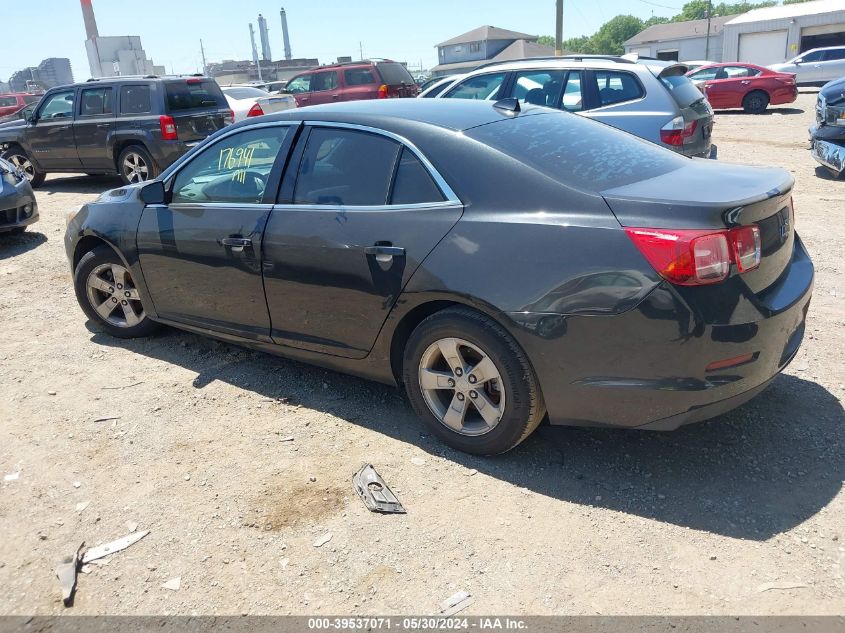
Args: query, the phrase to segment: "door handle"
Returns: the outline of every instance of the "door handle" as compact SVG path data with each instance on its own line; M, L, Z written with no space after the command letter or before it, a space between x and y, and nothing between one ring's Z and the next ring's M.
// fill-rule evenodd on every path
M340 97L340 95L333 95L332 98L334 100L338 100Z
M365 255L374 255L378 263L390 263L394 257L405 257L405 249L401 247L397 247L390 245L375 245L363 248Z
M245 246L252 246L252 240L248 238L236 237L226 237L218 240L222 246L231 247L233 252L241 252Z
M742 86L743 85L747 85L750 84L750 81L748 80L745 80L741 81Z

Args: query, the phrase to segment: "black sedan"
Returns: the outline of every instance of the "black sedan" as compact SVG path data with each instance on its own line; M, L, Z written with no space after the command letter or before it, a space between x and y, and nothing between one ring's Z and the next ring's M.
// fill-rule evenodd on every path
M38 208L33 191L23 171L8 161L0 158L0 234L15 234L24 232L27 226L36 222L39 218Z
M502 453L522 442L547 415L551 424L598 425L667 430L728 411L760 392L795 355L802 339L813 282L813 265L793 228L792 179L785 171L687 159L607 126L568 113L504 102L392 100L332 104L257 118L223 129L170 167L154 182L109 191L70 218L65 240L79 303L87 316L116 337L142 336L168 325L383 382L403 385L415 410L442 440L462 450L482 454Z

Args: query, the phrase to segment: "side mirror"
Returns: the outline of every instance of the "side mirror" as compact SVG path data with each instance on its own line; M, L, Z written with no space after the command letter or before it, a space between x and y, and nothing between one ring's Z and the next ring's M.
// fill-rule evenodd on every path
M34 124L36 120L34 109L25 109L23 112L23 117L26 122Z
M140 191L140 198L146 205L155 204L165 204L166 198L164 183L162 181L154 180L143 186Z

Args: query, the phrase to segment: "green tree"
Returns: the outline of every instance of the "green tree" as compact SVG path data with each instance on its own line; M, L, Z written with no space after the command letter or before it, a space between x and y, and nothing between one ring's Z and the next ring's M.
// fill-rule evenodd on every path
M616 55L624 53L624 42L643 30L644 24L639 18L631 15L617 15L600 27L597 33L592 36L591 43L594 53Z
M537 43L541 45L549 46L554 48L555 44L555 37L548 35L543 35L538 38Z

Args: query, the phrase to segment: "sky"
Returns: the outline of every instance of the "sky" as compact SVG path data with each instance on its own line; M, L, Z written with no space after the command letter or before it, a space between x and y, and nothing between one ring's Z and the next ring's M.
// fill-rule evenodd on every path
M139 35L148 57L171 73L193 73L201 70L200 41L202 37L208 62L251 58L248 24L252 21L257 30L257 14L262 13L267 19L273 59L283 58L279 8L286 7L293 57L317 57L321 63L329 63L344 55L359 57L359 42L365 57L385 57L429 68L437 63L435 44L485 24L536 35L554 35L555 0L544 0L282 0L145 0L128 3L123 0L92 0L100 35ZM90 77L84 46L85 34L79 0L0 0L0 79L7 80L11 72L37 64L46 57L69 57L76 81ZM591 33L614 14L627 13L645 19L653 15L670 16L678 13L685 0L564 0L564 38Z

